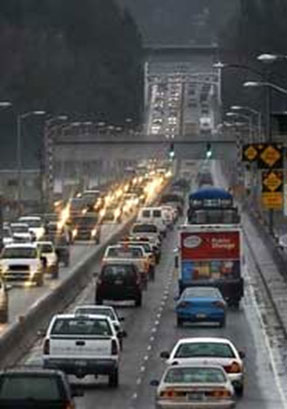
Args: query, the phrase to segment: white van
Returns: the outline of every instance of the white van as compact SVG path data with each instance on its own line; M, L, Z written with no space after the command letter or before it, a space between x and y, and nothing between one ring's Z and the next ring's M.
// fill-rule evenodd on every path
M167 227L165 222L163 209L160 207L143 207L139 212L138 216L137 221L141 223L151 223L156 225L163 236L165 236Z

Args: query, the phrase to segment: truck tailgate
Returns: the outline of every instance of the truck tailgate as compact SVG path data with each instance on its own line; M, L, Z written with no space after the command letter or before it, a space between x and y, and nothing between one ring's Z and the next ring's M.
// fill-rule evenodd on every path
M106 356L110 356L111 352L111 338L103 336L93 337L66 337L66 338L55 336L50 337L50 354L54 357L87 357L91 357L95 358L98 356L102 357Z

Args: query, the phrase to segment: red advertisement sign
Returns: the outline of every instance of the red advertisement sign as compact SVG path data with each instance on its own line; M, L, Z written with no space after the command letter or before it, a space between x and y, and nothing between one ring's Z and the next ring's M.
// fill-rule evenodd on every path
M181 234L181 250L182 260L235 260L240 258L240 233L238 230L233 232L203 232L199 233L183 232Z

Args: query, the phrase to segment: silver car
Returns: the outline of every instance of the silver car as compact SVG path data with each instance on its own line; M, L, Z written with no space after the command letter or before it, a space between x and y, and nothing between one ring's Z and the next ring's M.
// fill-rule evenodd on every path
M231 383L222 367L218 366L202 365L176 365L167 367L160 381L155 380L151 382L151 386L157 386L155 405L155 409L230 409L235 407L234 390Z

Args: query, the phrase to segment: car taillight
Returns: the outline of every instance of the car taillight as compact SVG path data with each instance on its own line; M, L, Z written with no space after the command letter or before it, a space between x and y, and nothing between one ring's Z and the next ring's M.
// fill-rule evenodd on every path
M173 398L177 396L177 392L173 390L165 390L160 393L160 397L165 398Z
M44 355L49 355L50 353L50 343L49 339L45 339L43 347L43 351Z
M221 389L223 390L215 390L209 393L208 394L208 395L213 397L216 398L229 398L231 397L231 393L230 391L226 389Z
M64 409L74 409L74 405L72 404L70 403L72 402L67 402L64 407Z
M224 302L222 301L216 301L211 304L215 306L218 308L220 308L224 309L226 306Z
M113 355L117 355L118 353L118 347L117 343L115 339L112 339L111 348L111 354Z
M230 365L226 366L224 366L224 370L228 373L240 373L242 370L240 364L236 362L232 362Z

